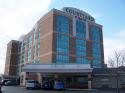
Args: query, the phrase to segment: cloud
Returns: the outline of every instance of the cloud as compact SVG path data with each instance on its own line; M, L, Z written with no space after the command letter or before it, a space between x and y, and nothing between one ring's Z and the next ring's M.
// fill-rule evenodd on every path
M104 38L104 49L105 59L107 59L109 57L113 57L114 53L114 51L119 51L123 49L125 49L125 37L124 39L125 35L125 30L123 30L125 29L121 30L116 33L114 33L114 35L112 37L108 38ZM107 63L107 62L106 61L106 63Z
M0 73L3 73L4 69L5 60L6 52L6 46L9 41L13 39L17 39L23 34L24 34L28 33L39 19L44 14L48 11L48 8L52 1L53 0L0 0L0 12L1 10L0 15L0 65L2 68L0 69Z
M119 36L121 38L125 37L125 29L121 30L116 36Z

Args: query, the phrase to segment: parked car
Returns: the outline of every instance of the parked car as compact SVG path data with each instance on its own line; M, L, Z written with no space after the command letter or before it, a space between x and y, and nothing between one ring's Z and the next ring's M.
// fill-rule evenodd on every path
M53 83L49 81L43 81L41 84L41 88L44 89L53 89Z
M12 80L5 82L5 84L3 85L8 86L16 86L17 84L18 83L14 80Z
M27 80L26 83L26 89L40 89L41 87L40 83L38 81L34 80Z
M0 93L2 93L1 87L3 86L0 84Z
M55 90L65 90L65 84L63 82L59 81L57 82L55 82L54 87Z
M11 80L9 79L5 79L1 81L1 85L5 85L6 82Z

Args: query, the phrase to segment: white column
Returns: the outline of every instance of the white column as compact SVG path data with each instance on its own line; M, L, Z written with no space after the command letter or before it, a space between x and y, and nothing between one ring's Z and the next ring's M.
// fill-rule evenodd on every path
M74 16L73 21L73 36L76 36L76 18Z
M42 82L42 78L41 73L37 73L37 79L39 82L40 84Z
M88 22L86 22L86 39L89 40L89 33Z

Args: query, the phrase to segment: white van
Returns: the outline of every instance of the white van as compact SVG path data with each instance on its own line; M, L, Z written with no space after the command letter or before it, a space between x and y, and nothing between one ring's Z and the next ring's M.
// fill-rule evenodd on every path
M38 81L34 80L27 80L26 83L26 89L37 89L41 88L41 87Z

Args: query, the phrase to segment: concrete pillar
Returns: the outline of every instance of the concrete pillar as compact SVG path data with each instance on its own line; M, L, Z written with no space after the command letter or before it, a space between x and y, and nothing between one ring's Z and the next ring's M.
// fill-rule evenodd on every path
M92 84L91 77L92 79L91 75L91 74L92 73L88 74L88 89L92 89Z
M57 80L59 77L56 73L54 76L54 80L55 78Z
M42 77L41 73L37 73L37 79L40 84L42 81Z
M59 77L56 73L54 76L54 85L58 82L58 79ZM55 87L56 86L54 86L54 87Z
M26 78L26 72L22 72L24 73L21 73L20 78L20 86L25 86Z

